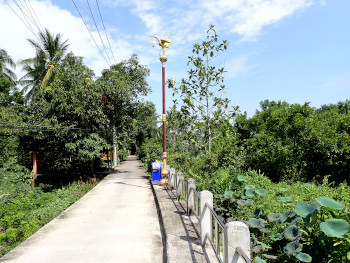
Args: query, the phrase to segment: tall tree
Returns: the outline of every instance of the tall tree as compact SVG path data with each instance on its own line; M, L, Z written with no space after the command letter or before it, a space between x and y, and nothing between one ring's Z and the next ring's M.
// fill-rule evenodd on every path
M31 39L27 39L34 48L35 48L36 52L36 56L33 58L26 59L19 62L19 63L27 73L19 80L25 86L23 91L28 91L27 96L26 94L27 99L31 98L35 92L39 89L41 89L50 83L54 79L57 74L61 60L63 59L67 51L69 45L67 44L68 40L63 41L60 33L56 35L52 34L46 29L44 33L40 32L39 35L39 43Z
M4 49L0 49L0 78L3 77L4 77L8 80L14 83L15 82L17 78L15 74L8 66L15 68L16 66L13 60L12 59Z
M193 44L193 55L188 57L188 65L191 67L188 71L188 79L182 79L179 87L174 86L173 81L169 80L169 87L174 89L174 93L179 93L182 100L181 112L183 120L188 120L189 122L184 124L192 129L193 137L201 138L200 148L205 148L207 152L211 152L213 138L215 126L224 116L229 102L227 98L222 98L225 88L222 84L223 80L224 67L216 67L214 59L227 49L228 43L226 40L219 42L218 36L212 24L208 29L206 39L200 43Z

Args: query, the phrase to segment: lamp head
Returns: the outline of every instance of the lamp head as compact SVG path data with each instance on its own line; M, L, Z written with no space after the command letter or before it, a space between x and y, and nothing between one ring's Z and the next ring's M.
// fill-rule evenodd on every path
M153 48L156 44L156 42L153 36L152 39L150 43L151 43L151 44Z

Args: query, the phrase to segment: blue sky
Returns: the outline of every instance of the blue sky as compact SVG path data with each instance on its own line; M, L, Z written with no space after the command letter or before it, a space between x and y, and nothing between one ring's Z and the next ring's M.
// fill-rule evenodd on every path
M158 113L161 114L161 65L158 58L160 49L150 47L151 35L158 35L163 38L170 32L171 48L167 52L168 59L166 77L174 79L178 82L187 76L187 57L191 54L192 44L204 40L209 24L214 24L221 39L229 41L229 49L217 59L217 65L225 65L227 71L225 83L227 90L226 96L231 100L232 105L239 106L242 112L246 111L251 117L259 107L259 102L265 100L284 100L290 103L299 103L310 102L314 107L349 99L350 93L350 0L218 0L194 1L184 0L172 1L150 0L98 0L117 63L128 58L135 52L143 63L151 68L151 76L147 79L153 91L147 98L157 105ZM42 25L54 33L60 33L69 40L71 51L78 55L85 57L85 63L99 75L102 69L108 68L107 62L103 59L80 18L71 0L53 0L51 1L30 1ZM32 57L35 53L26 40L35 37L2 0L0 6L0 48L7 50L14 60ZM96 29L85 0L75 0L78 7L99 45L103 49ZM95 0L89 0L104 41L107 45ZM167 106L171 107L172 101L171 92L167 90ZM6 1L22 16L12 0ZM17 74L21 77L21 71L17 68Z

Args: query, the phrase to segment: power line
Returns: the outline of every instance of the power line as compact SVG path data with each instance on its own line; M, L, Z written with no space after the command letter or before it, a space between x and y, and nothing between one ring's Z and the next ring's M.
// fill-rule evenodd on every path
M105 57L101 51L94 38L86 23L81 14L74 0L72 0L73 3L80 16L92 38L100 53L108 65L109 67L110 65Z
M25 9L27 13L30 17L30 18L27 16L31 21L32 24L35 25L37 29L41 32L41 30L31 12L26 2L23 0L24 2L24 5L22 1L22 0L18 0L18 1L23 7L23 9Z
M112 64L107 51L100 33L96 22L92 11L89 3L89 0L86 0L88 6L92 17L96 28L98 33L104 49L106 53L109 63Z
M29 30L36 38L39 42L40 42L37 36L34 32L32 28L31 29L30 25L27 25L17 13L9 4L6 0L4 0L5 2L15 14L21 21Z
M30 24L32 23L35 27L36 26L31 19L31 17L30 19L20 6L16 0L13 0L13 1L17 6L23 15L24 18L27 22L29 26L32 30L33 31L34 31L31 26ZM38 28L39 30L40 32L40 28ZM29 19L30 21L30 22L28 21Z
M109 39L104 23L101 13L99 6L98 1L96 0L96 5L97 5L100 16L103 26L106 36L106 37L108 41L109 46L114 60L115 64L117 64L114 55Z
M33 12L39 24L41 29L43 30L41 31L44 31L39 19L38 18L35 11L34 10L32 6L30 1L29 0L24 0L26 3L26 1L30 4L29 5Z

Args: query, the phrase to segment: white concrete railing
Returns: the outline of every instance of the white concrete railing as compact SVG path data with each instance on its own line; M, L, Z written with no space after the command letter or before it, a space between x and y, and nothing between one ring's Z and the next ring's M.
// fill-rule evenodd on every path
M190 178L186 181L183 174L180 172L176 173L174 168L168 167L171 190L175 190L176 196L179 201L182 197L187 203L187 215L195 215L200 223L200 233L202 245L210 244L213 248L219 261L223 263L251 263L250 256L250 234L248 226L244 223L239 221L234 221L224 224L213 209L213 194L209 191L205 190L200 192L196 191L196 184L194 179Z

